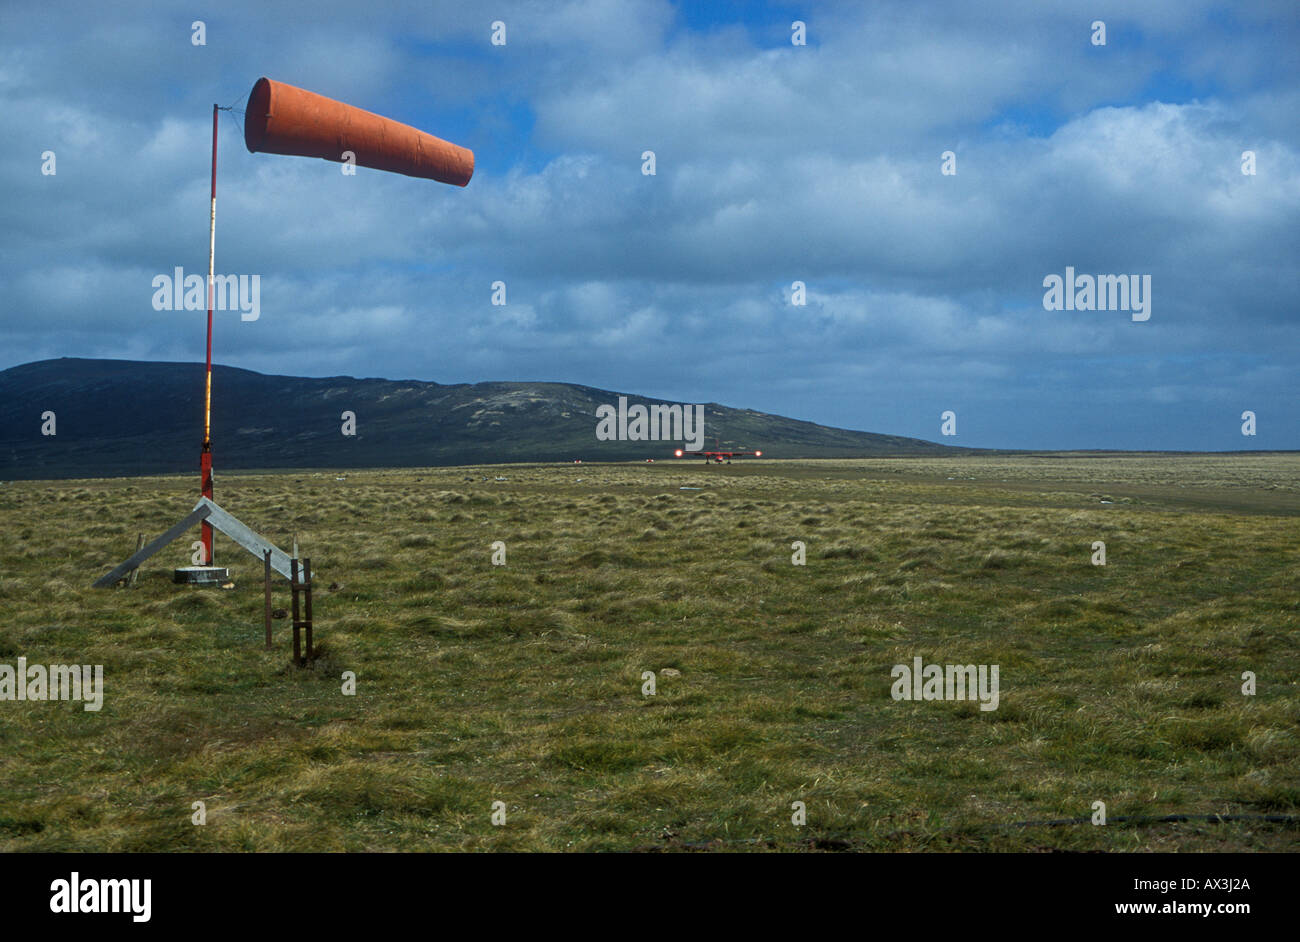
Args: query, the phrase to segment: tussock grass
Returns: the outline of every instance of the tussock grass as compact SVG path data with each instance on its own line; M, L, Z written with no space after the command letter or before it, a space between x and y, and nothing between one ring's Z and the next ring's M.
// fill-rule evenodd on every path
M1102 799L1109 815L1300 812L1300 655L1295 644L1300 458L1246 455L986 458L748 463L704 470L670 463L365 472L223 475L217 500L251 526L313 560L319 659L306 671L288 665L288 620L275 621L275 651L262 649L260 563L218 536L218 562L231 568L235 590L174 587L169 568L190 563L188 537L146 564L135 587L96 591L88 583L193 506L192 479L4 483L0 490L0 662L104 664L107 693L99 714L71 702L0 703L0 850L620 850L707 845L740 849L989 850L1282 850L1296 847L1296 828L1250 824L1016 828L1014 822L1084 816ZM974 702L893 701L890 669L920 655L926 663L1000 665L1000 707L982 712ZM1107 566L1090 565L1093 540L1107 542ZM792 801L806 802L807 826L791 825ZM194 800L207 803L208 825L190 824ZM791 565L792 541L807 543L807 565ZM507 566L491 565L491 543L507 544ZM342 696L342 672L356 672L357 696ZM1243 671L1256 673L1258 694L1241 695ZM491 825L494 801L505 803L507 825ZM645 671L655 672L656 696L642 696ZM280 581L274 604L289 607Z

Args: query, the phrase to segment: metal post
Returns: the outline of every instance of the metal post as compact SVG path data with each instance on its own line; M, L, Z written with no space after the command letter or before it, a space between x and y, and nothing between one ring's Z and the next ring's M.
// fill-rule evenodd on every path
M312 604L312 587L311 564L310 558L304 558L303 563L303 576L305 584L305 619L306 641L306 662L310 662L313 657L313 627Z
M215 221L216 205L216 179L219 106L214 103L212 125L212 153L211 176L209 262L207 288L207 328L204 431L200 465L201 473L201 495L213 500L212 460L210 434L212 363L212 337L214 286ZM204 564L208 566L214 565L212 525L205 520L201 528L201 540L204 551Z
M299 664L301 659L300 637L299 600L299 561L296 557L291 560L291 589L292 601L291 606L293 645L292 656L294 664Z
M128 582L128 586L135 586L137 581L138 573L138 567L131 570ZM137 542L135 551L137 554L144 545L144 533L138 533Z
M265 648L270 651L272 645L272 581L271 550L267 549L264 553L265 607Z

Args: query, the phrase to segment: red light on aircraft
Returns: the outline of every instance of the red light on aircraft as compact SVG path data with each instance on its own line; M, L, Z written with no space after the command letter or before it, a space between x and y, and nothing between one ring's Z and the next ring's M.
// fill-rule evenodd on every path
M681 457L682 457L684 453L682 449L677 449L675 452L675 456L680 458Z
M761 450L757 450L759 451L755 451L755 457L761 457L762 453Z

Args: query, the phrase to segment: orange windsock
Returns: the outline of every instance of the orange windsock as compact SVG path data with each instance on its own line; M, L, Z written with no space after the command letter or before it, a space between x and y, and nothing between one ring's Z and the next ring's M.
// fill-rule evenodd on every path
M248 151L314 157L345 163L344 152L352 152L357 165L466 187L475 169L473 152L410 126L296 87L262 77L254 85L247 103L245 119L245 141Z

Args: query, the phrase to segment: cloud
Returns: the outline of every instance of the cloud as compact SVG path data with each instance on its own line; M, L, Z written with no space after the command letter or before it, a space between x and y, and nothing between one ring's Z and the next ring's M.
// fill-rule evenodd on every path
M190 16L159 15L148 5L3 11L0 93L12 133L1 159L5 349L0 368L48 355L198 357L198 319L150 309L153 274L206 271L211 103L241 103L253 78L266 73L405 119L478 148L478 172L465 190L361 169L351 178L328 162L246 153L236 112L221 115L217 271L262 276L261 320L218 320L218 360L277 372L397 375L452 381L549 378L692 401L715 400L861 428L934 438L940 402L962 412L964 434L986 433L999 444L1065 447L1106 429L1087 416L1098 401L1193 408L1162 426L1135 420L1114 427L1114 446L1210 447L1203 414L1295 399L1300 241L1297 24L1285 5L1099 2L1086 16L1044 4L810 4L807 48L789 45L789 16L757 5L736 22L694 23L705 12L657 2L520 3L492 10L321 4L309 21L297 11L236 2L210 14L207 47L190 44ZM1069 265L1081 272L1151 274L1153 319L1137 326L1122 312L1043 311L1042 278ZM1271 422L1273 448L1300 444L1300 417ZM1107 46L1090 45L1091 19L1107 21ZM505 48L487 42L494 18L508 23ZM40 154L55 150L59 174L42 177ZM506 281L509 305L491 305L491 283ZM790 305L792 281L807 283L808 305ZM643 150L655 151L657 175L641 174ZM956 176L940 173L942 152L956 153ZM1244 150L1255 152L1256 175L1241 174Z

